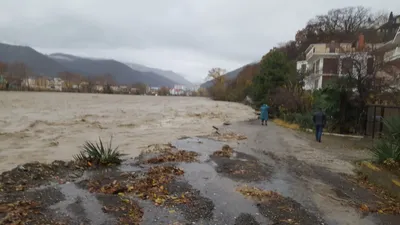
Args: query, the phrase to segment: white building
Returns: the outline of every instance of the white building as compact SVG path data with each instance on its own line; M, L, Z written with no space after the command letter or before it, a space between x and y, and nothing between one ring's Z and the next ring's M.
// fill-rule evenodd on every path
M364 43L364 36L360 34L359 40L355 43L338 43L332 42L328 44L324 43L311 44L305 51L306 57L305 61L297 61L297 70L306 71L310 74L305 78L304 87L307 90L313 90L320 89L326 86L333 79L335 79L342 74L341 69L344 64L341 62L350 56L346 54L358 52L362 52L365 48L370 50L378 48L383 44L375 44L373 45ZM367 62L369 57L365 57L365 53L363 56L367 61L365 61L366 65L370 65Z
M50 89L57 91L62 91L62 89L64 81L60 78L56 78L58 77L49 79L49 83Z
M36 88L36 79L32 78L25 78L27 79L23 79L21 85L23 87L32 88Z
M393 39L387 42L375 51L383 53L384 57L384 61L387 63L388 62L392 63L395 62L400 62L400 27ZM399 18L400 20L400 15Z
M171 89L170 90L170 94L173 95L184 95L186 93L187 89L184 85L173 85L175 86Z

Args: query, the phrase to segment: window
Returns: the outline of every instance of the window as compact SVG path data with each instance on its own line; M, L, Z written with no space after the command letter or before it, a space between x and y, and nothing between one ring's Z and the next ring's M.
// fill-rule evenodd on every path
M348 57L349 58L344 58L342 59L341 74L349 74L353 72L352 69L353 71L353 63L352 59Z
M337 74L338 72L338 59L336 58L326 58L324 59L323 60L323 74Z
M318 81L320 80L316 79L314 82L314 89L317 89L318 87Z

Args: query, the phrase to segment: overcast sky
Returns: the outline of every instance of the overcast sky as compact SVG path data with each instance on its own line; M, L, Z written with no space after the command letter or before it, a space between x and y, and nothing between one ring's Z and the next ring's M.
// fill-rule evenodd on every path
M0 41L15 44L28 45L43 53L63 52L83 56L113 58L120 61L137 63L153 67L172 70L184 74L190 81L201 82L211 67L221 67L230 71L250 62L256 61L271 48L277 44L294 38L296 31L302 28L310 18L318 14L325 13L332 8L361 5L378 10L394 11L395 14L400 13L400 0L337 0L333 1L323 0L157 0L1 0L0 15Z

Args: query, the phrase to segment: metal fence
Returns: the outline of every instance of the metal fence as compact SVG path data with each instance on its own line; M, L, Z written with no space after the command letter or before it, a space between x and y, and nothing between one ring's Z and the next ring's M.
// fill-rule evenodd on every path
M385 128L383 124L383 119L386 119L395 116L400 116L400 106L375 105L368 105L366 110L367 114L365 129L365 135L367 136L371 136L372 138L379 137L382 132L383 132Z

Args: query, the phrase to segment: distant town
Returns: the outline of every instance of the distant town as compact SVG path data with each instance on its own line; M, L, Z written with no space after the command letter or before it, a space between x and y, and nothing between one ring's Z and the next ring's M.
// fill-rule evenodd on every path
M21 91L37 91L70 92L95 93L118 94L145 95L160 95L165 96L169 95L174 96L205 96L205 91L198 86L199 85L188 87L184 85L177 84L172 87L163 86L159 87L150 86L143 83L139 83L120 85L116 84L113 78L113 75L108 74L95 76L90 76L86 77L79 74L67 72L59 73L57 77L30 74L23 64L5 64L0 62L0 90Z

